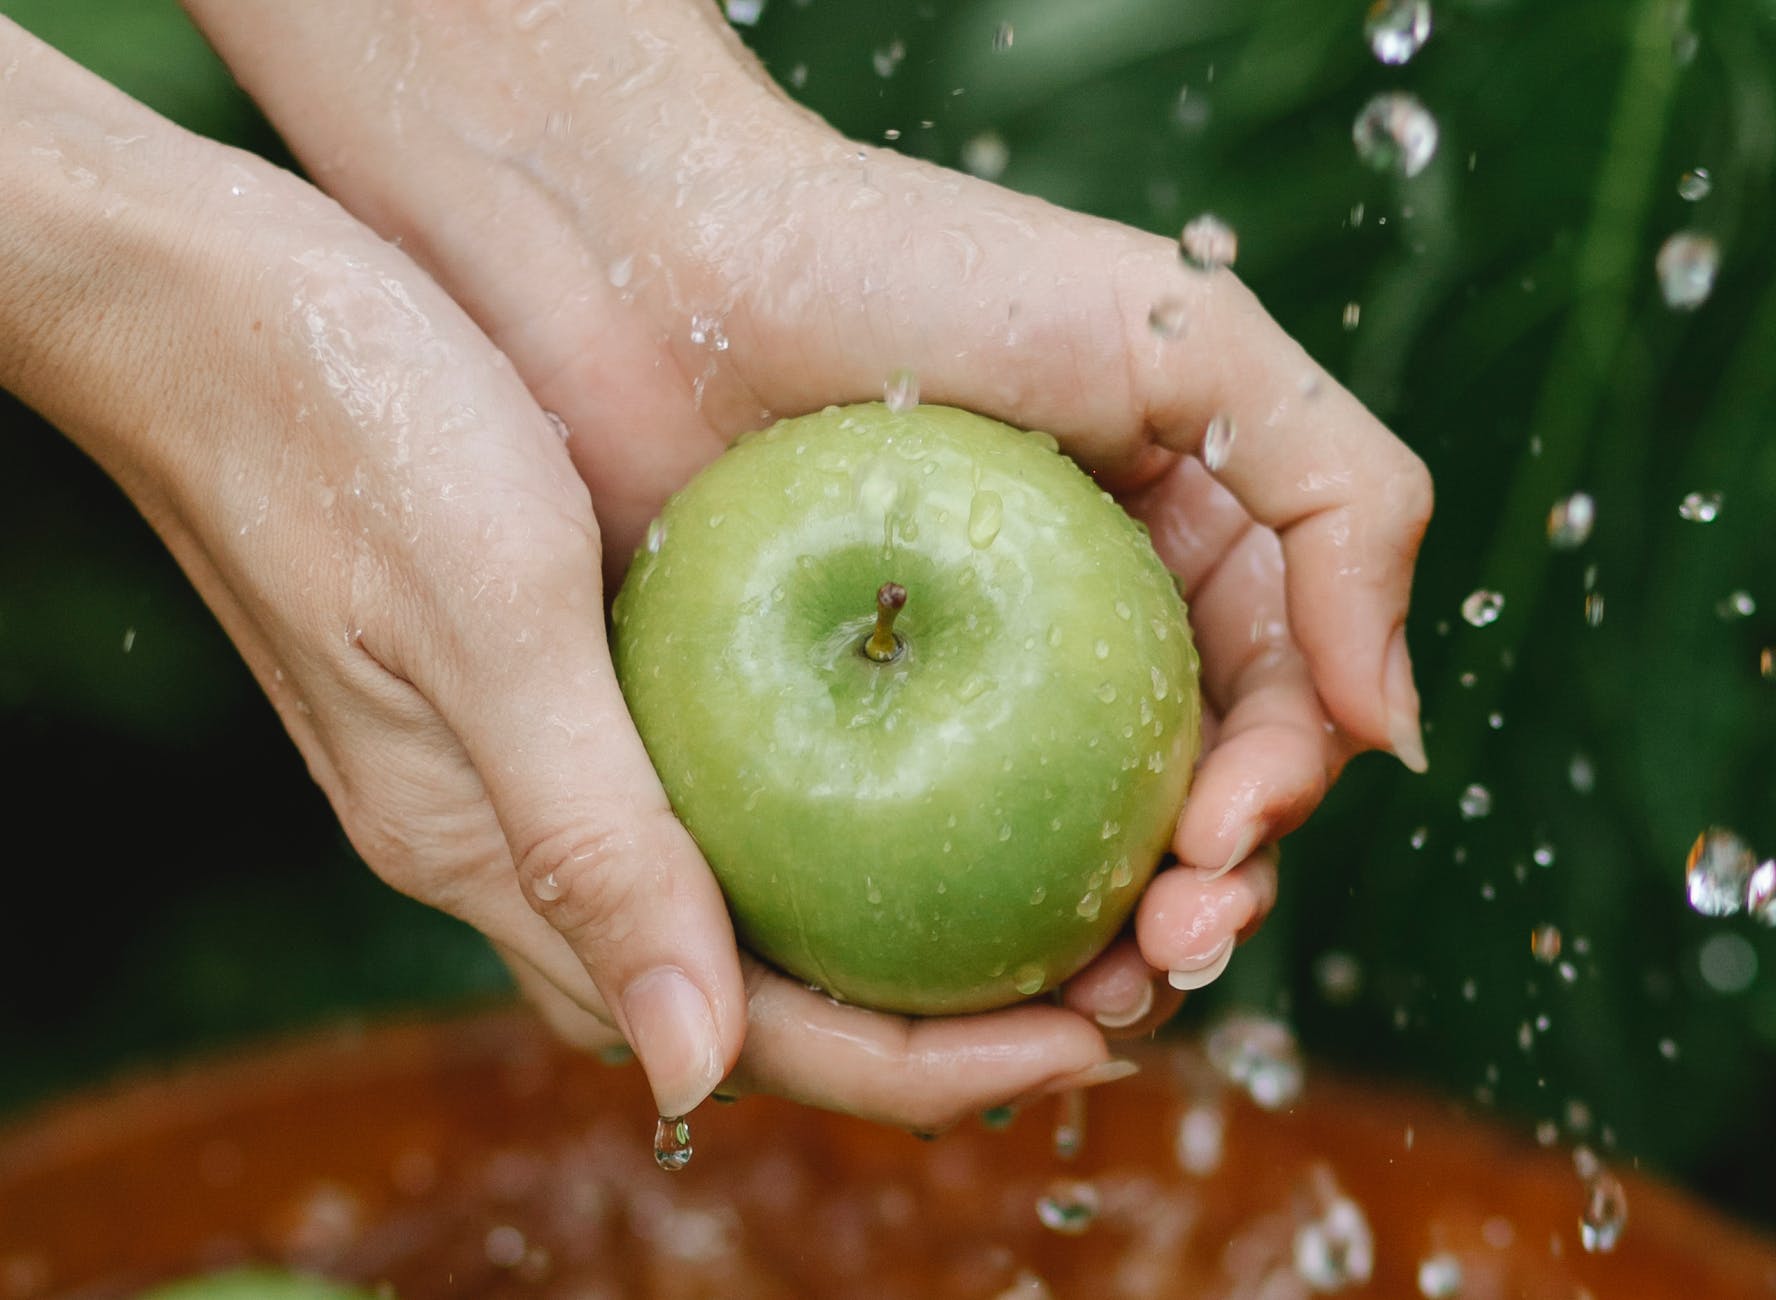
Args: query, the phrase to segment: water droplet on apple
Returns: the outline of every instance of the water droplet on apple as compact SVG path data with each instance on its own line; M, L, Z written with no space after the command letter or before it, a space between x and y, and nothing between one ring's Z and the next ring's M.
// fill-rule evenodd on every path
M870 878L866 877L866 901L872 905L880 905L883 897L880 887Z
M1094 656L1101 661L1105 660L1109 657L1110 649L1108 642L1103 639L1098 639L1094 645Z
M1040 905L1046 901L1047 893L1045 886L1038 885L1033 890L1029 898L1030 905L1035 906Z
M999 534L1003 520L1003 500L997 492L986 489L975 493L971 503L966 530L969 543L977 549L984 549L990 546Z
M884 382L884 401L890 410L898 414L912 410L920 401L920 385L918 377L912 369L903 368L893 371Z
M1112 839L1121 832L1122 828L1119 822L1112 820L1107 820L1101 825L1100 839L1106 841Z
M1094 693L1101 702L1112 703L1117 699L1117 692L1115 686L1107 681L1099 684Z
M1100 914L1102 902L1101 894L1095 889L1086 892L1080 899L1076 907L1076 913L1086 921L1095 921Z
M1051 624L1046 635L1047 642L1050 647L1059 647L1063 638L1062 628L1057 624Z
M1118 859L1113 868L1110 878L1111 886L1116 889L1126 888L1132 881L1133 871L1130 859L1125 855Z
M1169 685L1162 671L1156 666L1150 666L1150 677L1153 696L1156 701L1163 701L1168 697Z
M1097 1218L1101 1201L1096 1188L1089 1182L1062 1179L1052 1182L1036 1202L1037 1217L1043 1226L1061 1235L1074 1236L1084 1233Z
M680 1171L688 1165L693 1155L690 1127L687 1117L679 1116L674 1117L660 1116L657 1122L653 1150L656 1163L661 1169L670 1172Z
M1014 974L1013 984L1020 994L1031 996L1041 991L1046 979L1046 972L1041 965L1034 963L1026 963L1018 968Z
M1126 622L1132 619L1132 609L1123 601L1119 599L1114 603L1114 611L1118 618Z
M644 541L644 548L650 554L657 554L665 540L666 529L661 519L657 517L648 524Z
M539 901L548 902L556 901L562 897L564 890L555 873L551 872L535 884L533 892Z
M1012 835L1012 826L1008 823L1002 823L999 829L998 836L998 840L1003 843L1009 841Z

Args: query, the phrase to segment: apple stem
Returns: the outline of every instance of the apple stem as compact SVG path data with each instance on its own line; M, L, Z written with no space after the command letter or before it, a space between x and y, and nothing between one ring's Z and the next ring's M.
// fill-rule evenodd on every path
M899 612L907 602L907 590L895 582L886 582L877 591L877 618L873 632L861 647L864 654L873 661L880 663L890 662L899 656L903 648L903 641L893 631L893 625Z

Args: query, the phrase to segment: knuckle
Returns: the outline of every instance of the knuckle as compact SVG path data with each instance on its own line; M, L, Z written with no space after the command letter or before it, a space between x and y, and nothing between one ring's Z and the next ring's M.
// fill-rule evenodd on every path
M1429 470L1421 458L1407 449L1400 467L1395 473L1391 487L1394 508L1410 527L1415 539L1422 534L1431 517L1434 506L1434 486Z
M639 851L643 839L632 826L611 826L607 829L589 831L583 827L541 837L516 858L519 879L534 907L561 933L603 943L621 943L634 927L637 908L652 883L648 868L654 856Z

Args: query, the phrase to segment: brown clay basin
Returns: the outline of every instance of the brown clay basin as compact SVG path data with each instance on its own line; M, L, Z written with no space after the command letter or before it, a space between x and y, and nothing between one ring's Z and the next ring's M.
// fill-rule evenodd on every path
M1235 1300L1303 1300L1326 1267L1349 1281L1343 1294L1411 1298L1430 1292L1478 1300L1659 1300L1776 1295L1776 1247L1670 1190L1618 1169L1629 1217L1613 1251L1588 1253L1579 1228L1588 1192L1570 1151L1544 1150L1497 1126L1460 1117L1438 1100L1313 1074L1294 1105L1269 1113L1221 1081L1190 1044L1148 1048L1143 1072L1092 1097L1082 1150L1069 1161L1054 1153L1055 1104L1030 1109L1000 1131L970 1122L935 1142L762 1098L704 1107L695 1118L696 1157L684 1173L664 1174L651 1160L652 1114L637 1070L602 1066L558 1048L529 1016L516 1011L336 1033L70 1101L0 1136L0 1300L127 1296L165 1278L251 1261L315 1269L414 1300L436 1297L724 1297L1184 1297Z

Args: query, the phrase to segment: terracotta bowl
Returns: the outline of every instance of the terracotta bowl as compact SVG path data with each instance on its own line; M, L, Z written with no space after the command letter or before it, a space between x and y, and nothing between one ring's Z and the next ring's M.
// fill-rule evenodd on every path
M1192 1297L1293 1300L1343 1285L1350 1295L1568 1300L1776 1295L1776 1247L1668 1189L1618 1170L1628 1218L1612 1251L1587 1251L1580 1219L1597 1187L1576 1170L1573 1151L1545 1150L1421 1095L1313 1075L1294 1104L1266 1112L1208 1068L1192 1046L1150 1048L1141 1074L1091 1097L1081 1151L1068 1161L1054 1151L1058 1104L1031 1108L999 1131L972 1122L934 1141L764 1099L704 1107L695 1118L696 1157L683 1173L664 1174L651 1159L652 1114L638 1072L569 1055L524 1013L339 1032L64 1103L0 1136L0 1300L127 1296L160 1279L252 1261L300 1267L382 1287L406 1300L440 1297L724 1297Z

